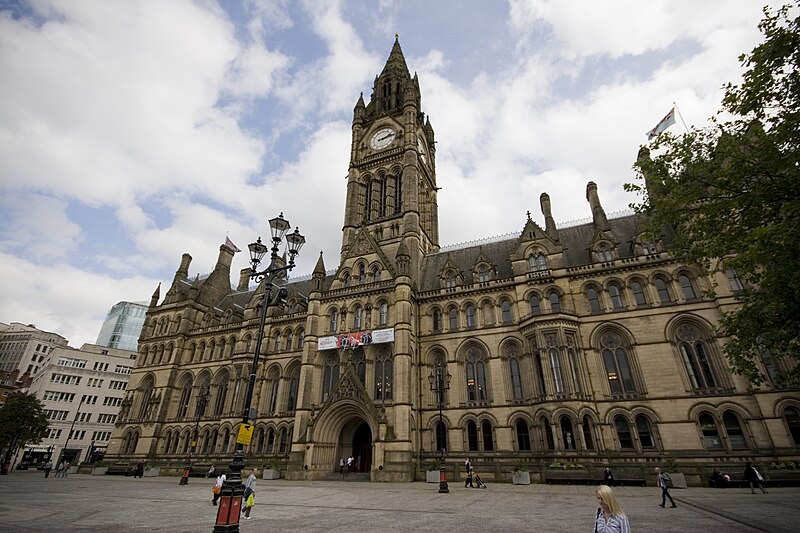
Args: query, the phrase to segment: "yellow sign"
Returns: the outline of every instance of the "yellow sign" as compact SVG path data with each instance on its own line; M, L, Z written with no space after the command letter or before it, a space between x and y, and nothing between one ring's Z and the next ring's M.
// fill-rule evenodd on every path
M250 445L252 438L253 434L254 426L247 424L242 424L239 429L236 441L237 444Z

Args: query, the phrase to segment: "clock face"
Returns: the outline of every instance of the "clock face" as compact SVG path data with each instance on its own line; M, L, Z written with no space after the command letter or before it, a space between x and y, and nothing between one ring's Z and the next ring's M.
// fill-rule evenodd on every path
M370 142L371 149L379 150L387 147L396 139L396 132L392 129L387 127L379 130L371 137Z

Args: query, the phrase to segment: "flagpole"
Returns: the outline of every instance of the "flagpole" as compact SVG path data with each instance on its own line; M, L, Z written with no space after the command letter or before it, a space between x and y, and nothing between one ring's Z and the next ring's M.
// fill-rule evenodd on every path
M687 133L689 133L689 130L681 113L675 102L673 102L673 105L677 113L680 118L683 125Z

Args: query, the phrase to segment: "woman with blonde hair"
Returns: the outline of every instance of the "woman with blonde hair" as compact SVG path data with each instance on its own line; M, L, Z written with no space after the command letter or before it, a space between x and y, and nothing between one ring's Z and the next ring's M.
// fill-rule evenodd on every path
M630 528L628 520L617 500L611 488L606 485L600 485L596 491L596 495L599 506L596 517L595 528L595 533L630 533Z

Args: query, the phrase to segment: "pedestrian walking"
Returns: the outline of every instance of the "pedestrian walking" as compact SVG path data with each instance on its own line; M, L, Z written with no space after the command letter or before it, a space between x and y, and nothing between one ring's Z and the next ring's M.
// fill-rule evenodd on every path
M43 469L44 469L45 478L48 478L53 467L53 466L52 462L48 460L45 464Z
M469 471L471 468L471 462L468 456L467 458L466 456L464 464L465 468L465 472L469 472Z
M62 475L63 477L67 477L71 463L67 461L65 461L63 465Z
M342 457L339 462L340 475L343 479L345 476L345 459Z
M750 461L748 461L745 468L744 473L744 477L749 483L751 490L751 494L756 494L754 489L756 484L759 487L763 494L767 493L764 486L764 479L760 472L754 467L752 465Z
M208 471L206 472L205 477L208 478L212 476L214 474L215 470L215 466L212 464Z
M627 518L618 502L612 489L606 485L600 485L596 491L596 496L599 506L597 510L595 525L595 533L630 533L630 526Z
M59 461L61 462L57 463L55 476L53 477L61 477L62 473L63 473L64 461Z
M658 505L664 509L667 497L671 503L671 508L677 507L674 501L669 492L668 482L671 481L669 476L665 473L662 473L660 468L656 466L655 470L657 477L657 482L662 491L662 502Z
M245 483L245 488L243 496L243 502L242 511L246 520L250 520L251 518L250 514L254 504L254 500L257 478L257 469L254 468Z
M222 487L226 479L226 475L223 473L218 476L212 488L213 497L212 498L212 505L216 506L221 493Z
M473 469L470 467L467 473L467 477L465 483L465 488L467 487L474 488L473 481Z

